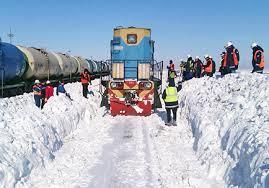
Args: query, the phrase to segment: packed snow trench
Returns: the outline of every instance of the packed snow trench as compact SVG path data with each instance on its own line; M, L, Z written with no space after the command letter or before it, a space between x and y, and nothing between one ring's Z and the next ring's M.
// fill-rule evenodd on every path
M154 114L148 117L127 117L121 116L113 117L103 108L99 107L101 98L97 79L90 88L94 95L90 94L88 99L82 98L81 83L66 84L66 90L71 94L72 102L65 96L55 96L50 99L42 111L35 107L32 94L27 94L10 98L0 99L0 187L97 187L155 187L248 187L269 187L269 178L268 174L269 164L268 154L269 134L269 82L269 77L264 75L242 73L229 75L222 78L209 78L193 79L183 84L183 88L179 93L180 107L178 111L177 126L170 127L165 126L166 114L164 109L160 109Z

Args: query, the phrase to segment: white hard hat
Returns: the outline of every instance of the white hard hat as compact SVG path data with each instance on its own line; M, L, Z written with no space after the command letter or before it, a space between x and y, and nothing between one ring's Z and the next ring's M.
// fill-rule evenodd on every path
M40 81L39 80L35 80L34 84L35 83L36 84L40 84Z
M206 53L204 56L205 59L209 57L208 53L207 55Z
M192 56L189 54L188 53L187 58L190 58Z
M234 44L230 41L228 41L226 47L226 48L232 46Z
M200 57L198 56L196 56L195 59L200 59Z
M212 56L209 56L210 59L212 59Z
M50 84L51 83L48 79L46 82L46 84Z
M253 48L257 46L258 46L258 44L254 42L253 44L252 42L251 48Z

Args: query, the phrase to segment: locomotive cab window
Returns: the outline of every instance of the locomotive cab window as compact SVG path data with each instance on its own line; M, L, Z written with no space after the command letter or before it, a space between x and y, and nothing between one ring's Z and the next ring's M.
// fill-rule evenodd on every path
M135 34L128 34L127 37L127 43L130 44L136 44L137 42L137 35Z

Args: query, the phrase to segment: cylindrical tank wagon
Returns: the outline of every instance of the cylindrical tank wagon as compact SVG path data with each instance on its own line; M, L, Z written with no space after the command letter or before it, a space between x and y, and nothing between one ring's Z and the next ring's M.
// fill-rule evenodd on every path
M25 59L27 62L27 69L23 77L23 79L28 80L39 79L43 79L47 78L50 72L49 71L49 60L47 54L47 52L43 51L43 50L30 47L16 46L24 53Z
M78 72L80 73L84 71L84 69L88 69L90 72L91 74L92 72L92 71L91 67L89 63L86 59L82 58L83 57L75 56L77 57L73 57L77 60L78 64Z
M58 60L54 53L55 52L51 52L47 51L49 63L48 62L49 69L49 73L47 78L48 80L51 79L56 79L62 76L63 75L62 71L63 72L61 68Z
M73 58L71 58L71 56L64 54L60 53L56 53L52 52L55 57L57 58L59 66L60 66L61 72L61 76L64 77L70 77L75 74L76 74L78 69L78 65L77 61Z
M100 76L102 70L102 65L95 61L90 61L83 58L62 53L51 52L44 49L31 47L19 46L15 46L11 44L7 43L0 42L0 91L4 90L5 93L4 96L11 96L23 93L21 92L31 91L31 87L33 83L33 80L38 79L42 81L49 80L53 83L55 83L59 80L65 80L65 82L79 81L79 74L86 68L89 70L93 78ZM3 83L5 85L2 87ZM1 97L1 91L0 94Z
M95 72L96 69L95 64L92 60L86 59L87 63L88 62L90 68L90 72L93 76L94 74L96 71Z
M88 62L91 67L91 73L95 78L99 78L100 76L104 76L109 74L110 72L109 63L101 61L96 61L87 59Z
M10 81L14 81L20 79L23 75L24 74L27 67L27 63L25 59L24 54L15 46L8 43L0 43L0 81L3 82Z

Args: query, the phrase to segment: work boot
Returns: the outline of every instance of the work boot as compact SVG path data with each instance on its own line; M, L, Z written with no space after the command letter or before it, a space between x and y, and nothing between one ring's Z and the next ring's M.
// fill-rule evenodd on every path
M172 125L171 122L166 122L165 125L167 126L171 126Z

